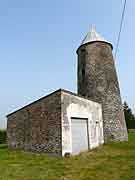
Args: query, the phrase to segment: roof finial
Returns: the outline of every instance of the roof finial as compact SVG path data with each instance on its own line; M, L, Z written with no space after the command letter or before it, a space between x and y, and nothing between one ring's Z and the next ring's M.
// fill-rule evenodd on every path
M96 26L93 24L92 23L90 30L91 31L96 31Z

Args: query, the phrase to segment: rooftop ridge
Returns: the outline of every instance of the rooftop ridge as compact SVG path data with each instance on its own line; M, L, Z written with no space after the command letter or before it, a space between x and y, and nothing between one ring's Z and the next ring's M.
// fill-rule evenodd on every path
M94 103L101 104L95 101L91 98L88 98L78 94L74 92L71 92L71 91L60 88L56 90L42 97L41 97L38 99L29 103L18 109L14 111L13 111L6 115L6 117L8 117L16 113L17 112L18 112L26 108L27 108L32 105L44 99L49 97L50 96L59 92L64 92L74 96L81 97L79 98L85 99L89 101L93 101Z
M91 30L87 33L85 37L81 43L81 45L80 46L90 43L98 41L96 42L104 42L110 44L112 48L113 48L112 44L108 41L106 40L98 33L97 32L95 28L95 26L92 26Z

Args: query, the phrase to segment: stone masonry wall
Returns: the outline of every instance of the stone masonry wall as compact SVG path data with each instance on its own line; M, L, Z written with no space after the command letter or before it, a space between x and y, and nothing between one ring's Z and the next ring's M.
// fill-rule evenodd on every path
M43 152L57 154L61 155L61 93L62 92L58 91L32 104L27 106L16 112L11 114L12 115L7 116L8 120L7 125L7 138L9 147L19 149L23 149L27 151L38 152Z
M94 43L89 43L84 45L79 48L77 52L78 54L78 94L82 95L102 104L103 112L104 128L104 132L105 142L107 142L111 140L118 140L122 141L128 139L126 125L124 117L122 104L121 99L119 86L116 71L113 57L112 53L112 49L110 45L106 43L102 42L92 42Z

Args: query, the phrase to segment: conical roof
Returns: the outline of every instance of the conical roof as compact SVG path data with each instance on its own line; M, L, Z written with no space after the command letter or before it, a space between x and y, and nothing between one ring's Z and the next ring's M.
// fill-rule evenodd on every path
M98 41L99 42L105 42L111 45L112 49L113 48L112 44L106 40L99 34L97 33L94 27L93 28L92 26L91 31L89 31L83 40L80 46L84 45L85 44Z

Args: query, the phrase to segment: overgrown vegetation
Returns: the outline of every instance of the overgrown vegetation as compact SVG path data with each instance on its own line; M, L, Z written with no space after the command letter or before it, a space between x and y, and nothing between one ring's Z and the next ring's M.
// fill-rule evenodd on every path
M125 117L127 128L128 129L135 129L135 117L131 109L125 101L123 107L124 107L124 111Z
M108 144L98 148L92 151L80 154L80 155L69 158L50 157L46 155L42 154L40 155L28 153L27 152L11 150L4 146L0 148L0 180L59 180L131 180L135 179L135 133L129 133L129 142L124 142Z
M6 144L6 130L0 130L0 144Z

